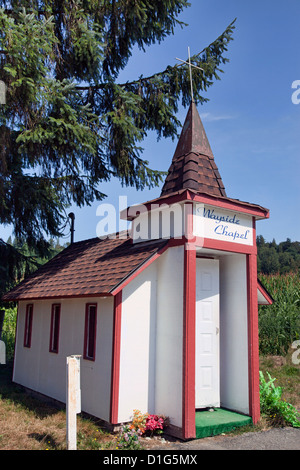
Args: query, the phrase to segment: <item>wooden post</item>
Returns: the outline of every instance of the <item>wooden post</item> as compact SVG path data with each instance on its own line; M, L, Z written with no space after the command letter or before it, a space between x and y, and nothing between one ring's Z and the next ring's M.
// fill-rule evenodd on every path
M3 326L5 314L5 310L0 310L0 341L1 339Z
M67 450L76 450L77 446L77 421L76 414L81 412L81 402L80 379L80 356L68 356L67 359L67 381L66 400L67 436Z

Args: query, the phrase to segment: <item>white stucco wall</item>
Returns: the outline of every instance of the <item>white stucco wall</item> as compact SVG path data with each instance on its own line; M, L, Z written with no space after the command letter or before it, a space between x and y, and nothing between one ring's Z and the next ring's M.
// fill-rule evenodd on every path
M175 203L170 205L164 204L158 206L158 204L153 204L149 213L144 206L144 211L135 218L132 223L132 233L133 243L135 243L162 238L164 239L177 238L181 239L184 233L184 219L185 221L184 213L185 209L183 204Z
M157 325L156 374L155 409L157 414L164 414L170 418L172 424L179 427L182 427L182 378L183 374L182 369L183 365L182 360L183 342L182 338L183 330L183 282L184 260L184 246L179 246L167 250L158 260L158 288L157 297L158 301L157 314Z
M81 368L81 392L82 410L93 415L105 420L109 420L110 398L110 388L112 341L113 307L113 298L83 298L58 301L45 301L19 302L14 372L13 380L22 385L63 402L65 402L66 390L66 357L70 355L83 355L84 341L85 309L86 303L97 303L97 318L96 351L95 361L91 361L81 358L80 364ZM50 327L51 319L51 309L52 303L61 303L59 346L59 354L49 352ZM34 303L33 313L31 348L23 347L26 307L27 303Z
M138 409L143 413L147 412L154 413L155 365L155 360L156 356L155 349L156 316L157 298L157 264L155 261L123 289L122 300L121 341L120 364L119 397L119 409L118 422L124 422L130 420L133 414L133 409Z
M182 371L183 291L183 262L184 252L182 246L169 249L129 284L123 290L122 318L121 327L121 348L119 394L119 409L118 422L124 422L130 420L134 409L138 409L143 413L147 412L166 415L170 418L172 424L180 427L182 420Z
M247 282L246 255L234 254L220 257L220 364L221 406L247 414L249 413L248 370L248 337L247 314Z

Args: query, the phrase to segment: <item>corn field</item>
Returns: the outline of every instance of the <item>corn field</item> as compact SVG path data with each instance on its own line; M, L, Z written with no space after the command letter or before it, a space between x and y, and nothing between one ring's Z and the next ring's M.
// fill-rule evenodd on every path
M282 275L277 274L269 275L258 275L261 281L272 296L274 300L273 306L259 306L259 341L260 353L263 355L286 355L292 343L300 338L300 277L299 273L291 273Z

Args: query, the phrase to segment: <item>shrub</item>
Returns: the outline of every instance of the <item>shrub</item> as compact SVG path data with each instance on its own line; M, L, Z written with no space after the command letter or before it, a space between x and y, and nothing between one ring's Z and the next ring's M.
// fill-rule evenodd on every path
M300 414L293 406L282 399L282 388L274 385L275 378L272 378L268 372L267 373L269 380L267 382L262 372L260 372L260 392L261 412L266 415L273 426L282 426L289 425L295 427L300 427L300 420L299 422Z

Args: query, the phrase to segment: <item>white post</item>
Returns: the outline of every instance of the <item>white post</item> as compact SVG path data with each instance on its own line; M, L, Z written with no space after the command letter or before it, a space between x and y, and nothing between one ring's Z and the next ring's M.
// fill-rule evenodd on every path
M67 428L67 450L76 450L77 446L77 423L76 414L81 412L81 407L80 377L80 356L71 356L67 357L67 379L66 402Z
M5 365L6 363L6 347L5 343L1 340L0 341L0 364Z
M0 310L0 339L1 341L2 333L3 326L5 314L5 310Z

